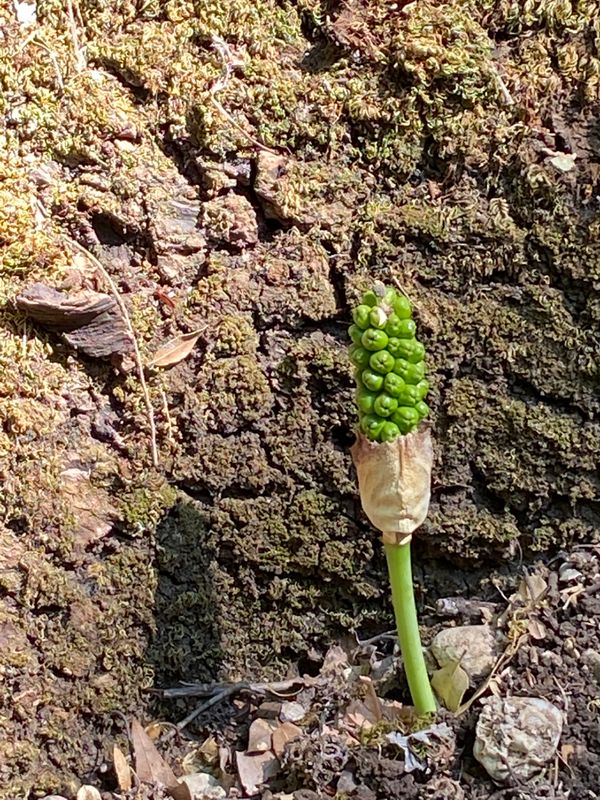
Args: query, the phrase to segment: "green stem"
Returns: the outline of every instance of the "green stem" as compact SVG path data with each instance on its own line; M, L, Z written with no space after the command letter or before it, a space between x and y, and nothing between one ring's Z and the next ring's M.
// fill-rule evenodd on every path
M437 705L429 681L420 638L412 579L410 544L399 545L385 544L385 548L392 594L392 598L400 646L406 675L410 691L418 715L437 712Z

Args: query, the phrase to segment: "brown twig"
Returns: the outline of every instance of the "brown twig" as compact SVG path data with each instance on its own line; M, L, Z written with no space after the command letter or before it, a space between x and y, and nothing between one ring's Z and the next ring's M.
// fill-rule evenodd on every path
M298 678L270 683L256 683L244 682L207 684L203 683L184 685L158 691L161 696L167 699L198 696L207 698L182 720L166 735L165 739L169 740L195 720L199 715L237 693L244 692L262 695L269 693L280 697L282 692L294 690L289 696L293 696L310 682L313 686L316 679Z
M147 412L150 431L152 463L154 467L159 467L159 458L157 444L156 427L154 413L145 377L144 368L137 340L127 308L112 278L98 259L86 248L78 242L63 234L62 236L69 245L89 259L100 273L108 285L121 313L132 342L137 370Z

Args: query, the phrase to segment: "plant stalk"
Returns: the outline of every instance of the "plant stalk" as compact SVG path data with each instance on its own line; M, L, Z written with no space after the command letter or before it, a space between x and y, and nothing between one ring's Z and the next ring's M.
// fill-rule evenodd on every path
M384 543L391 588L393 605L399 641L406 675L412 699L416 710L419 715L436 712L437 706L430 684L423 654L418 624L412 577L410 543L401 545Z

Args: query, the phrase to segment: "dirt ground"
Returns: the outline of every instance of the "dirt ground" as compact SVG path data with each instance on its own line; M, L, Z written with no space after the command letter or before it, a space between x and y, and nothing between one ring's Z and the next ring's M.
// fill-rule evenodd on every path
M126 718L185 714L179 704L159 705L146 690L187 680L279 679L295 667L314 669L332 642L377 634L391 623L382 551L360 510L348 448L353 440L352 372L345 353L350 307L374 278L397 283L413 301L420 337L427 346L436 459L431 510L415 548L418 600L425 611L448 595L497 601L499 588L514 586L522 564L579 554L599 539L600 371L600 5L590 1L422 0L418 3L190 0L43 0L0 4L0 594L0 798L74 793L85 776L97 776ZM525 647L518 652L506 689L557 694L549 669L568 696L572 753L558 768L571 798L593 798L597 783L597 685L576 688L580 651L598 651L595 566L586 565L586 595L549 621L545 647L563 659L542 670ZM82 334L47 325L31 295L34 284L100 296L107 309ZM150 366L167 342L184 334L197 334L193 350L169 367ZM496 791L478 774L467 796L489 799Z

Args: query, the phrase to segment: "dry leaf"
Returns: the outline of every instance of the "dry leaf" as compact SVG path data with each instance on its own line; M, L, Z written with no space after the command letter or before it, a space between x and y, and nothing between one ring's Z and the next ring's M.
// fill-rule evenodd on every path
M383 533L384 542L392 544L403 544L409 542L413 532L422 524L428 512L433 454L431 435L429 428L423 427L419 431L403 436L390 443L373 443L360 433L351 451L357 473L361 503L366 515L374 526Z
M138 720L134 719L131 725L131 736L135 760L135 771L140 781L169 788L177 785L177 780L171 769L164 760Z
M564 761L568 764L570 758L575 752L575 745L568 743L566 743L560 746L560 755Z
M116 744L113 748L113 760L114 770L116 775L119 788L122 791L129 791L132 787L132 781L130 768L125 756Z
M148 367L167 367L172 366L180 362L190 354L204 329L185 334L181 334L168 341L157 350L152 358L148 363Z
M450 661L443 667L434 673L431 680L431 684L447 709L454 712L458 710L462 702L463 697L469 686L469 678L466 672L457 661Z
M548 585L544 578L536 574L528 575L521 580L517 592L517 598L529 604L535 605L540 601L547 591Z
M160 736L163 730L163 725L159 722L153 722L145 727L145 731L151 740L157 740Z

